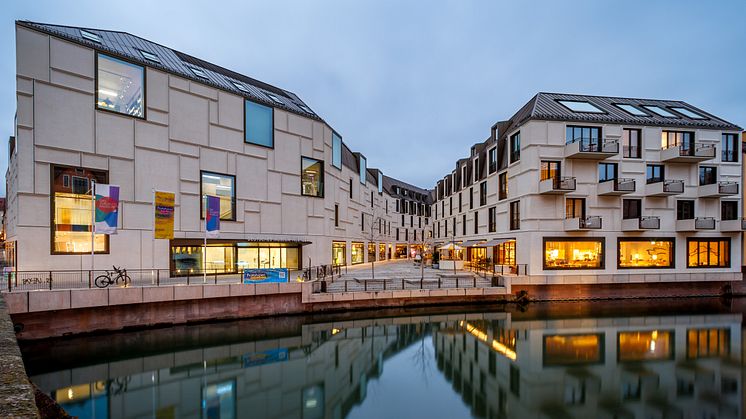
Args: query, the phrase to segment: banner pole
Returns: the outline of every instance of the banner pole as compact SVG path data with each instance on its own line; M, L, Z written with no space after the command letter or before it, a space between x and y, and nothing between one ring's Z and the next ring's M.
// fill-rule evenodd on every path
M156 242L155 235L156 224L155 216L156 218L155 189L153 188L151 189L152 195L152 211L153 229L152 233L151 256L151 265L152 269L151 274L151 284L153 284L155 280L154 276L155 272L155 246Z
M204 207L205 211L204 220L204 234L203 257L203 283L206 283L206 278L207 256L206 250L207 244L207 218L209 209L208 208L207 195L203 195Z
M94 267L95 242L95 210L96 212L95 205L95 181L93 178L91 181L91 197L92 213L91 236L91 275L93 275Z

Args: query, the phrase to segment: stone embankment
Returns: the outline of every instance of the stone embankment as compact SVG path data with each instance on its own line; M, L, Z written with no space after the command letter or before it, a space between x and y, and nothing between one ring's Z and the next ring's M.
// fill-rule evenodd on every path
M39 418L39 413L35 404L34 391L27 377L20 351L17 342L12 321L7 311L4 299L0 297L0 418Z

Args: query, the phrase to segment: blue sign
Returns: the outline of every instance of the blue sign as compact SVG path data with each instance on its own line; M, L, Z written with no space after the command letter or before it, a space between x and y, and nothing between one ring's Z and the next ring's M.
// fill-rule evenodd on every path
M243 368L248 368L250 367L278 362L282 362L288 360L289 352L287 348L280 348L256 353L251 353L242 355Z
M243 274L243 284L258 283L269 283L288 282L288 268L269 268L267 269L244 269Z

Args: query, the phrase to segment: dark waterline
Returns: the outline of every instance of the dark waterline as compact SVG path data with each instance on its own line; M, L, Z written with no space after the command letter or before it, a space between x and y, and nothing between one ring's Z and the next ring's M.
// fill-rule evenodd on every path
M344 418L432 418L653 417L739 418L743 411L742 326L744 300L688 299L535 304L522 308L513 305L365 312L328 316L296 316L205 324L21 343L21 347L30 379L72 415L84 418L196 417L209 418Z

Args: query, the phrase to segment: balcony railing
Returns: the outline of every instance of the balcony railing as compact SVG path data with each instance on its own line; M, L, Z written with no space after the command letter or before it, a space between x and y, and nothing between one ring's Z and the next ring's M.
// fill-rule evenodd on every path
M723 232L738 232L746 230L746 219L731 219L727 220L719 220L719 230Z
M646 195L651 196L664 196L671 195L680 194L684 192L684 180L662 180L664 181L655 182L646 184Z
M716 150L714 144L704 144L692 143L687 145L677 144L671 144L661 150L661 161L665 161L694 162L707 160L715 158Z
M699 217L695 218L695 229L699 229L710 230L715 228L715 219L712 217Z
M639 230L660 229L660 218L657 216L643 216L638 218L622 219L622 231L635 231Z
M592 141L588 139L583 139L570 142L565 144L565 157L570 158L599 159L603 159L619 153L619 143L617 139L608 139Z
M735 182L731 181L721 181L699 186L699 197L716 197L732 195L737 195L739 192L739 184Z
M564 219L564 226L565 230L570 231L584 230L591 229L602 229L602 218L599 216L589 216L587 217L572 217Z
M620 195L635 192L636 187L635 180L630 178L616 178L612 180L599 183L598 190L598 195Z
M558 194L570 192L576 190L576 177L565 177L553 176L553 177L546 179L540 181L540 193L545 194Z

